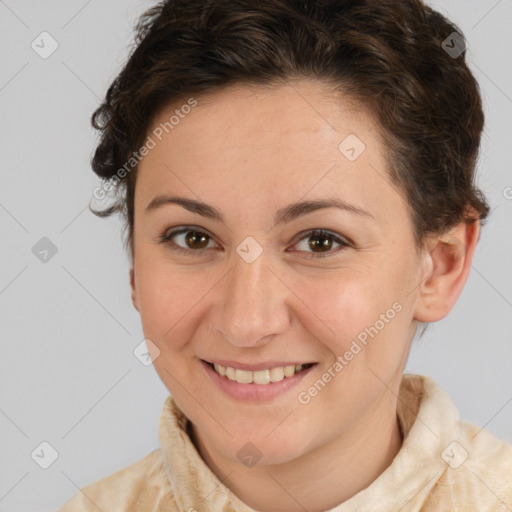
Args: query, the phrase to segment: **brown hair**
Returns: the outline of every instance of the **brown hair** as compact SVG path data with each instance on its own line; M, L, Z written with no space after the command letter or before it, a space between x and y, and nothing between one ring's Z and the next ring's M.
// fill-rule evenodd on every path
M184 98L209 93L236 83L273 85L297 78L313 78L322 80L370 108L379 121L381 134L388 149L388 173L408 201L418 247L428 234L441 234L462 221L485 220L490 210L485 198L475 185L475 169L484 118L478 84L467 65L461 32L453 23L418 0L183 0L166 0L146 11L137 23L133 50L125 66L109 87L105 100L92 116L92 125L102 133L91 164L97 176L115 181L116 203L101 210L92 210L98 215L105 216L117 211L124 215L128 232L127 242L133 254L132 238L137 162L130 158L145 140L153 118L163 108ZM125 169L128 161L134 169Z

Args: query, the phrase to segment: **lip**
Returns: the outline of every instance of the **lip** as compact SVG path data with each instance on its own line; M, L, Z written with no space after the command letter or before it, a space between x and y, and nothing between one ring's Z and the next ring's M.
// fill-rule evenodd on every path
M200 362L208 376L219 390L230 397L238 401L253 402L251 403L270 401L286 393L296 386L307 375L316 367L316 363L312 366L292 376L275 383L269 383L264 385L258 384L242 384L231 380L218 374L206 361L200 359ZM253 368L257 366L263 369L265 369L281 365L272 363L273 366L245 365L246 368ZM246 369L238 366L237 369Z
M208 363L214 364L218 364L225 367L231 367L235 369L250 371L256 371L270 369L277 367L294 366L302 364L302 365L309 364L314 364L314 362L308 361L309 362L289 361L280 361L264 362L256 364L246 364L239 362L227 360L202 360Z

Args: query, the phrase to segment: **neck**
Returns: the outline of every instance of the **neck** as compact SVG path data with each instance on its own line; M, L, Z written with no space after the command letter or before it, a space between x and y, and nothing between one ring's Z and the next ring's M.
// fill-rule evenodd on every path
M342 503L370 485L390 464L400 449L402 442L402 437L396 415L396 400L390 400L374 411L371 418L365 417L348 431L317 449L283 464L262 466L258 465L248 468L207 448L195 431L194 441L205 462L221 481L239 498L250 507L261 512L290 512L298 510L307 510L311 512L324 511Z

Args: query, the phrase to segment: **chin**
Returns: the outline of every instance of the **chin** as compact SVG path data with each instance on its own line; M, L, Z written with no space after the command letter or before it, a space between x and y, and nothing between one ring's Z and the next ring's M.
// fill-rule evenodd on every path
M250 462L252 457L252 461L259 465L277 465L287 463L302 455L306 450L298 432L292 432L285 429L278 433L279 426L275 431L276 423L266 429L261 431L257 431L245 430L246 434L229 440L229 452L233 461L246 463L246 459Z

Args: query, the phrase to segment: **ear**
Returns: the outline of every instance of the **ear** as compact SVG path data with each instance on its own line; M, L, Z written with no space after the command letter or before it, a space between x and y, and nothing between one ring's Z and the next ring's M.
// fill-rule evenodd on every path
M458 225L447 234L431 238L424 249L425 267L429 270L419 288L414 318L420 322L434 322L442 319L450 312L458 298L468 278L474 253L480 234L480 221L476 220L470 224L463 222Z
M132 267L129 272L130 278L131 296L132 302L136 310L139 311L139 308L137 298L137 293L136 289L135 282L134 268Z

